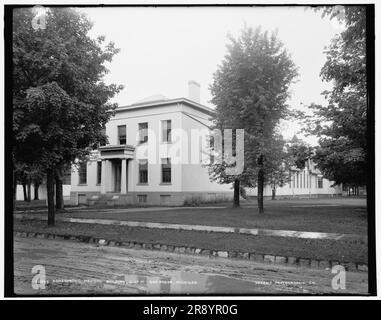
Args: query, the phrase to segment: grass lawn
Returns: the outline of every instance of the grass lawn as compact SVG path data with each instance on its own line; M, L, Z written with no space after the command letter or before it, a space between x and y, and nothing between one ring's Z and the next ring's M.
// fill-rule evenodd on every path
M347 205L339 204L336 206L319 206L319 201L301 202L302 203L292 202L276 201L272 203L268 200L265 204L265 214L259 214L254 202L249 207L245 205L240 209L224 208L223 207L216 209L200 208L188 209L181 208L162 211L144 211L128 212L123 209L76 210L59 214L64 217L107 219L134 221L155 222L181 224L189 224L251 228L260 228L305 231L326 232L367 235L367 215L365 206Z
M302 239L290 238L254 236L235 234L212 233L193 231L185 231L139 228L130 228L119 226L57 222L56 227L48 227L46 221L30 221L14 220L14 231L53 233L63 235L78 235L89 236L117 241L132 241L145 243L160 244L194 247L213 250L233 251L242 252L251 252L261 254L267 254L324 260L334 260L342 262L346 262L367 263L367 243L359 241L343 241Z

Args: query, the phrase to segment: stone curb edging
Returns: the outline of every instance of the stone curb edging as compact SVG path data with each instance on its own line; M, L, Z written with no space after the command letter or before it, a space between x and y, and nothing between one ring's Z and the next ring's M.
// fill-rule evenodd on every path
M144 243L133 241L122 241L107 240L90 236L78 236L36 232L25 232L15 231L14 235L21 237L29 237L45 239L68 240L98 244L106 246L120 246L132 249L141 249L161 251L171 252L185 254L191 254L215 257L241 259L264 263L289 266L295 266L319 269L329 269L336 265L343 265L347 271L353 271L368 272L368 265L363 263L345 262L341 262L333 260L320 260L305 258L286 256L280 256L257 253L250 252L222 251L199 248L161 244Z

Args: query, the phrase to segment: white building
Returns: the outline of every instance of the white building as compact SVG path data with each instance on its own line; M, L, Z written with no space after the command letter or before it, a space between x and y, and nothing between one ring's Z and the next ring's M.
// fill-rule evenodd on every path
M189 81L189 99L183 98L169 100L162 96L153 96L135 104L117 108L115 116L107 123L106 128L109 144L101 147L95 152L87 163L74 168L71 181L71 200L73 204L91 203L132 204L179 205L189 201L210 201L227 200L232 198L232 190L230 185L223 185L210 181L207 167L202 165L202 149L201 137L207 136L209 132L208 128L211 124L210 117L213 110L200 104L200 87L195 81ZM197 139L193 138L195 134L201 136Z
M290 173L289 177L286 182L282 187L276 186L275 193L277 198L291 198L295 197L304 198L312 198L332 196L342 196L342 186L333 186L334 182L324 178L319 170L317 169L315 164L309 159L303 169L293 168ZM264 197L272 197L272 185L266 185L264 189ZM246 191L247 196L254 197L257 195L257 188L253 188Z
M115 114L105 126L109 144L101 147L93 152L88 162L74 166L71 175L71 185L64 185L64 201L73 205L103 203L125 205L129 204L172 205L181 205L185 203L231 200L233 196L232 186L210 181L207 167L201 163L204 156L208 162L210 156L202 142L209 135L210 119L213 110L200 103L200 87L195 81L189 81L189 98L168 99L160 95L152 96L135 104L117 108ZM341 194L341 188L331 188L332 182L322 178L320 173L310 161L304 170L292 170L290 181L283 186L276 189L276 197L314 197ZM40 185L40 199L46 199L46 186ZM271 186L266 186L264 192L265 197L271 197L272 191ZM247 196L257 196L257 189L248 189ZM18 185L17 199L22 200L22 187Z

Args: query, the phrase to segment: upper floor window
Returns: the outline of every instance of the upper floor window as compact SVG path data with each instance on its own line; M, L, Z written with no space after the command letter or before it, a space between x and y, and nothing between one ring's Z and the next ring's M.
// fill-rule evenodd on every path
M171 142L171 120L163 120L162 123L162 141L165 142Z
M121 125L119 126L118 127L118 141L119 145L125 145L126 143L126 125Z
M162 183L171 183L171 163L170 158L163 158L162 161Z
M139 123L138 127L139 131L139 143L144 143L148 141L148 123L146 122L144 123Z
M139 183L148 183L148 161L146 160L139 160Z
M104 128L101 130L103 137L104 135L104 139L102 139L99 145L101 146L105 146L106 145L107 137L106 132L106 128Z
M87 184L87 162L83 162L81 163L80 163L78 171L79 177L79 184Z

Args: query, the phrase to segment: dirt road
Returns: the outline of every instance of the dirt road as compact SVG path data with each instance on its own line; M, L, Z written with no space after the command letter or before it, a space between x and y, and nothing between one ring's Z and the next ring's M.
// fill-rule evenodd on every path
M345 289L333 290L331 282L335 275L329 270L319 270L254 263L250 261L231 260L219 258L211 258L154 251L137 250L68 241L15 237L14 247L15 293L21 295L48 295L52 294L59 295L119 294L127 295L166 294L311 294L325 294L329 293L342 294L358 293L367 294L367 274L358 272L345 272ZM32 288L32 279L42 279L45 270L46 282L37 281L38 289Z

